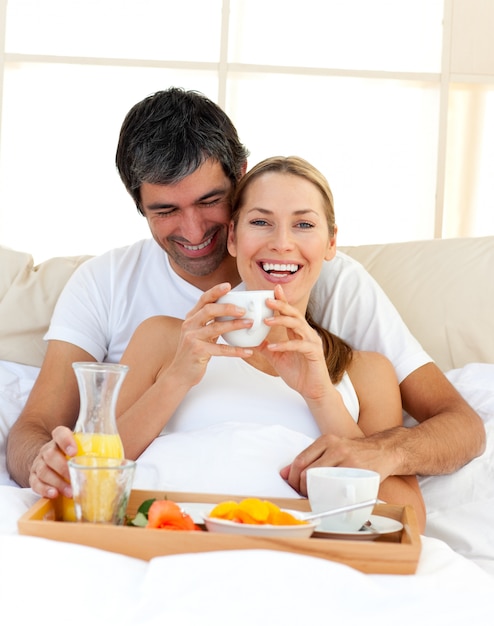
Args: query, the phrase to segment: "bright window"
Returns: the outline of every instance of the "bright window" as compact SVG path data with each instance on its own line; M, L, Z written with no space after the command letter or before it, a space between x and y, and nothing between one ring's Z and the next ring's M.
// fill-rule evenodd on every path
M293 0L10 0L0 0L0 24L5 24L5 38L0 31L0 244L33 253L36 261L61 254L96 254L149 235L146 222L137 212L115 171L114 158L120 125L131 106L152 92L174 85L201 91L226 109L251 153L250 164L273 154L297 154L311 160L327 177L334 192L340 245L475 235L494 234L493 146L494 116L494 60L490 43L494 15L481 0Z

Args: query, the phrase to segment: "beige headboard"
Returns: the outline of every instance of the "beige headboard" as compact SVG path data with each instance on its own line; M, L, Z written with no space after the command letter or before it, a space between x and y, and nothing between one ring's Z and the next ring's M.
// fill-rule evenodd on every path
M443 371L458 368L470 362L483 362L494 363L494 236L478 238L462 238L340 248L362 263L383 288L398 310L412 332Z

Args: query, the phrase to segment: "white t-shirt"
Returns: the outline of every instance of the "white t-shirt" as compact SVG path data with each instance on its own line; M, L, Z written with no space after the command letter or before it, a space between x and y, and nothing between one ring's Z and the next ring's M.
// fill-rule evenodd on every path
M59 298L45 339L66 341L84 349L98 361L118 362L134 331L141 322L151 316L166 315L182 318L194 307L202 292L178 276L170 266L167 254L151 239L145 239L127 247L113 250L85 262L74 272ZM431 360L411 334L384 292L360 264L343 253L337 252L336 257L325 264L311 299L311 311L316 321L347 341L355 349L377 351L386 355L394 365L400 383L412 371Z

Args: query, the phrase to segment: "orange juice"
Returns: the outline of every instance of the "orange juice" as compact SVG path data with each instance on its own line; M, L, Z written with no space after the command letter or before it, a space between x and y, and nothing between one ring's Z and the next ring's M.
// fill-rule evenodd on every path
M77 456L85 455L124 459L124 454L123 445L120 436L117 434L91 433L75 432L74 436L78 447Z
M136 463L130 460L89 456L75 456L68 460L73 489L76 517L81 521L106 524L123 524L124 521Z
M120 436L116 434L90 433L75 432L74 437L76 441L78 450L76 456L84 455L123 459L124 455L123 445ZM73 499L62 496L62 516L64 521L76 521Z

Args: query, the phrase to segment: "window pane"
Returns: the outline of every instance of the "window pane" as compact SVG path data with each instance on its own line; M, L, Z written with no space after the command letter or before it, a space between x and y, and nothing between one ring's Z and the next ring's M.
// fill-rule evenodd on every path
M16 53L120 58L217 61L219 53L222 0L116 0L8 0L6 52Z
M451 87L449 100L450 112L448 124L446 182L445 189L445 220L444 237L494 235L494 144L492 140L494 136L494 85L487 86L472 84L456 84Z
M295 90L293 77L278 75L238 76L234 76L228 94L228 109L239 131L241 139L251 150L250 165L268 156L297 154L313 162L327 177L334 193L337 223L339 227L339 242L344 245L429 238L433 236L438 124L438 86L429 84L342 78L298 77Z
M362 70L378 70L422 72L439 72L441 65L442 22L443 0L326 0L255 0L232 0L230 25L233 33L230 38L229 61L242 63L334 68Z
M152 92L173 85L199 89L214 100L217 92L217 79L214 73L197 74L184 71L56 65L23 64L9 67L5 76L0 177L0 244L31 252L38 262L50 256L68 254L99 253L150 235L146 223L137 211L119 178L114 164L115 152L121 124L130 107Z

